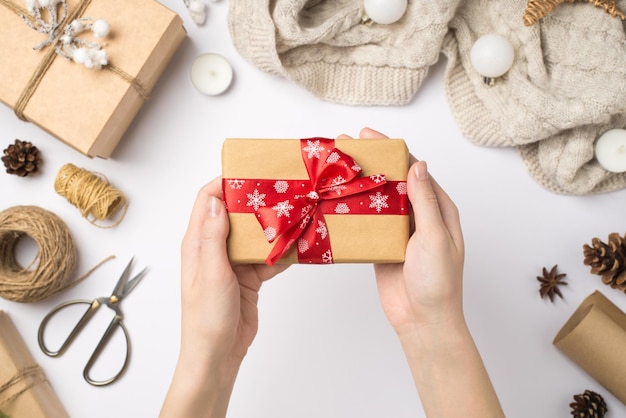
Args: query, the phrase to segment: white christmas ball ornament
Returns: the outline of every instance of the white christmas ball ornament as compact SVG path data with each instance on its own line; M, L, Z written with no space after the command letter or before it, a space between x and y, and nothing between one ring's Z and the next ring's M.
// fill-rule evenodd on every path
M389 24L394 23L401 19L405 13L407 6L408 0L364 0L364 7L366 15L374 22L380 24Z
M484 77L489 78L496 78L501 76L507 72L512 66L514 58L514 49L510 42L504 37L498 34L488 34L479 38L472 47L470 54L471 64L478 73Z

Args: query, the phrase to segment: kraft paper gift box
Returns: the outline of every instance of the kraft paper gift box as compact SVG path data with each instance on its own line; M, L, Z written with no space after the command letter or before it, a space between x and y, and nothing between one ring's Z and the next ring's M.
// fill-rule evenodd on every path
M68 414L50 385L46 379L43 371L36 363L10 318L5 312L0 311L0 412L11 418L66 418Z
M599 291L595 291L584 300L556 335L553 344L592 377L601 384L622 402L626 405L626 358L623 353L626 342L626 314L622 311Z
M39 51L32 48L46 39L47 35L28 27L19 14L29 15L25 7L25 0L0 0L0 101L23 114L21 118L33 123L88 156L109 157L127 129L186 35L181 18L172 11L154 0L67 0L69 15L80 6L87 6L79 16L106 20L110 26L110 34L96 41L105 47L109 64L101 69L91 69L55 54L48 68L43 65L46 55L55 48L52 44ZM95 41L90 31L77 36L88 41ZM67 17L58 33L63 33L63 27L70 23ZM46 20L47 10L42 15Z
M228 252L230 260L235 263L316 263L388 263L404 261L406 245L409 237L409 206L406 183L409 160L408 150L402 139L341 139L309 138L301 139L225 139L222 152L222 177L224 197L230 222ZM322 173L313 187L310 170ZM287 252L278 251L275 247L291 246ZM266 219L265 224L261 224L258 219ZM343 182L355 175L351 182Z

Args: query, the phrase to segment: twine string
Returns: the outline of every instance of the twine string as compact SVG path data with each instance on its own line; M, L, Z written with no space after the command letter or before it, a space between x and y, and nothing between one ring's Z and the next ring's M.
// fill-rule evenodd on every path
M109 256L80 278L70 281L77 264L77 250L73 239L66 224L55 214L36 206L15 206L0 212L0 297L17 302L37 302L64 290L72 287L86 279L92 272L105 262L114 257ZM37 245L37 253L32 262L26 267L21 266L17 261L15 252L17 243L26 236L31 238Z
M14 107L14 112L20 120L28 121L24 114L25 109L57 55L56 48L63 34L63 27L82 15L92 0L82 0L73 11L72 10L60 26L54 39L50 44L48 50L33 73L30 79L23 90ZM149 95L148 89L141 84L137 79L120 68L110 63L103 67L109 70L130 84L144 100L149 100ZM25 16L27 11L9 0L0 0L0 4L7 8L19 16Z
M7 405L37 384L46 381L46 378L43 371L40 366L36 365L28 366L19 371L7 381L0 385L0 394L6 391L28 378L33 378L31 382L15 393L0 403L0 407Z
M118 225L124 217L128 206L128 202L124 194L119 190L112 186L104 176L100 177L96 174L68 163L61 168L58 173L54 185L56 192L67 199L68 201L79 209L83 217L87 218L93 225L104 227L112 227ZM96 223L96 220L103 221L117 214L122 208L123 210L120 216L112 225L106 226L102 226Z

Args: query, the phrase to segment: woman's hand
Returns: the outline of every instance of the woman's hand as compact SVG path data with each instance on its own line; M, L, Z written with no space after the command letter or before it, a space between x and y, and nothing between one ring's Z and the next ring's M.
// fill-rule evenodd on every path
M450 198L428 173L426 163L411 156L411 165L407 177L408 196L412 206L414 227L406 249L405 262L398 264L378 264L374 266L379 294L383 310L398 335L411 370L416 387L428 417L463 417L499 418L504 416L484 365L464 319L462 286L464 255L464 242L457 208ZM360 138L387 138L381 133L365 128L360 133Z
M263 282L284 270L287 266L245 265L230 265L227 253L226 240L229 230L228 216L222 201L221 179L217 178L202 188L193 207L187 231L183 239L181 250L182 269L181 280L182 310L181 341L180 355L171 386L160 416L224 417L239 367L257 332L258 324L258 294Z

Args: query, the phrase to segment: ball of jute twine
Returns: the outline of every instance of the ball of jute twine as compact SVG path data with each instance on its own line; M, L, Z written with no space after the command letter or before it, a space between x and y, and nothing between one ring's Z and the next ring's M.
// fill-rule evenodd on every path
M79 209L83 217L87 218L92 224L101 227L112 227L118 225L122 220L126 212L128 205L127 199L122 192L111 185L106 178L103 178L87 170L80 168L68 163L61 167L56 177L54 186L57 193L64 197L72 204ZM119 213L122 208L123 210L117 221L110 225L104 226L97 224L95 220L104 221Z
M76 266L77 260L77 250L73 239L65 223L55 214L36 206L15 206L0 212L0 294L3 298L19 302L32 302L41 300L63 289L66 285ZM18 243L25 236L29 237L37 244L38 250L35 257L29 266L20 266L16 258L15 250Z
M69 281L77 265L77 250L73 239L66 224L58 216L51 212L36 206L15 206L0 212L0 297L17 302L37 302L75 285L85 279L97 268L113 257L108 257L97 265L84 275L76 280ZM37 253L32 262L27 266L21 266L16 258L16 247L19 241L28 236L36 243L38 248Z

